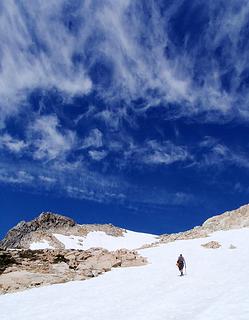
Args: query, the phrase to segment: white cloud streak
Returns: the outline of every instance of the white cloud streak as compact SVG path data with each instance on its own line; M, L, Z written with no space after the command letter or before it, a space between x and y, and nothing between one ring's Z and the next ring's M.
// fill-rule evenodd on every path
M9 184L20 185L29 185L33 183L34 181L34 177L29 173L27 171L21 170L18 171L16 170L12 172L7 171L2 168L0 170L0 182Z
M59 126L58 118L54 115L50 115L48 116L43 116L37 119L36 120L29 129L29 137L32 142L31 142L34 149L32 154L34 159L39 160L52 160L59 157L62 157L72 150L75 143L76 139L75 133L69 130L65 130L60 131Z
M191 158L187 148L183 146L178 146L174 144L170 141L165 141L161 143L155 140L149 140L141 147L133 145L125 152L125 157L128 163L129 159L130 159L137 163L141 163L149 165L168 165L172 164L176 162L183 162Z
M229 165L249 169L249 160L247 154L238 147L237 148L226 145L211 137L207 137L198 145L201 149L202 153L201 158L197 161L196 155L193 159L192 165L195 165L203 168L203 167L207 168L210 167L223 168Z
M107 156L107 151L104 151L90 150L89 153L90 156L93 160L98 161L102 160L103 159Z
M3 134L5 135L0 136L0 149L2 148L6 149L12 153L13 153L17 154L21 152L22 153L27 146L27 144L22 140L17 139L8 134Z
M95 128L96 129L92 129L89 134L83 141L82 146L81 145L80 149L86 149L91 147L98 148L102 147L103 145L103 135L101 131L99 129Z

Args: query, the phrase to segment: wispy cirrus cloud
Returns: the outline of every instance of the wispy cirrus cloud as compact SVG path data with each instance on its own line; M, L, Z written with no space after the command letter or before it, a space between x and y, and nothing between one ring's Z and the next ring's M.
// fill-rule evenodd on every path
M150 140L145 142L143 146L139 147L133 144L125 153L125 158L129 161L151 165L168 165L172 164L176 162L183 162L189 159L191 156L186 147L176 145L170 141L165 141L161 143L155 140Z
M22 170L14 170L13 172L7 171L3 168L1 168L0 173L0 181L3 183L15 185L29 185L33 183L34 182L34 178L29 172Z
M90 171L83 163L75 162L70 164L67 162L62 162L60 158L58 161L52 161L46 164L36 163L32 163L20 160L18 164L18 169L14 162L0 161L0 183L3 184L28 190L31 192L40 192L53 191L58 196L70 197L76 199L93 200L99 202L105 202L116 201L120 198L120 194L123 194L123 198L126 198L125 193L128 187L128 185L124 182L119 182L116 177L110 175L106 177L96 172Z
M90 131L88 136L85 137L80 148L83 149L87 149L91 147L95 148L99 148L103 146L103 135L101 131L99 129L95 128Z
M233 3L226 3L226 11L222 10L222 2L212 3L208 2L201 8L196 0L186 7L186 1L177 1L164 7L160 1L132 1L78 2L73 5L66 1L59 0L46 3L37 0L33 3L10 1L1 4L1 69L0 101L2 122L5 116L10 115L24 107L27 95L36 88L50 89L54 88L66 96L83 95L93 90L110 104L122 100L131 105L134 100L143 98L140 111L163 104L175 103L184 105L168 115L196 114L207 112L205 119L209 120L225 116L236 116L234 110L238 108L240 117L246 118L248 96L246 92L246 83L248 58L246 48L240 45L246 36L246 26L249 8L245 1L240 7ZM189 29L188 21L195 18L199 24L201 36ZM174 27L179 18L186 29L184 36ZM206 48L208 54L200 56L201 48ZM194 45L191 37L197 37ZM180 16L185 9L185 16ZM106 117L108 112L101 114ZM199 15L203 18L198 20Z
M204 140L200 142L199 146L201 151L201 155L198 160L196 155L192 164L204 168L212 167L221 168L225 168L229 165L249 169L248 154L239 146L236 147L227 145L216 139L212 137L208 136Z
M5 117L19 111L19 109L24 107L26 99L30 92L37 88L41 88L49 90L54 88L69 96L76 94L84 94L91 90L91 81L84 71L83 66L75 67L72 62L72 56L77 45L77 39L67 29L63 24L61 17L61 12L64 1L52 1L48 3L39 0L33 3L23 1L17 2L12 0L7 2L1 3L1 14L0 18L1 34L1 40L0 50L1 54L0 61L1 65L0 76L0 105L2 124Z
M91 150L88 152L91 158L96 161L99 161L105 158L107 155L108 154L107 151L104 150L100 151L95 150Z
M0 150L4 160L11 154L13 162L11 166L4 165L0 180L14 184L19 181L27 185L37 182L46 187L56 187L69 195L81 198L102 199L125 198L130 187L138 197L138 193L119 175L132 167L141 166L143 170L186 164L195 167L231 165L248 168L246 150L234 149L222 141L203 141L194 147L186 143L179 132L176 140L167 135L163 120L183 118L190 120L221 123L236 118L242 121L248 121L249 83L247 38L249 7L246 1L229 3L225 1L199 3L180 0L171 2L159 1L77 1L53 0L46 2L39 0L33 2L9 0L0 4L0 113ZM60 98L58 104L52 98L39 109L30 97L33 92L37 101L36 89L46 99L52 93ZM13 132L13 124L8 124L10 119L18 119L18 132ZM20 172L14 162L22 157L26 160L17 164L23 166ZM166 194L159 193L156 201L160 202ZM115 173L112 177L107 175L108 168ZM71 106L78 100L77 111ZM18 114L26 116L24 122ZM40 171L39 177L35 173L36 169ZM158 112L155 121L152 115Z
M72 150L75 143L76 139L75 133L69 130L61 129L60 131L58 119L55 115L50 115L48 116L43 116L36 119L29 129L29 140L31 141L33 150L32 155L35 160L51 160L59 157L63 157L64 155Z
M3 148L11 152L16 154L21 153L26 149L27 145L27 143L26 143L22 140L15 138L8 134L2 134L4 135L0 136L0 149Z

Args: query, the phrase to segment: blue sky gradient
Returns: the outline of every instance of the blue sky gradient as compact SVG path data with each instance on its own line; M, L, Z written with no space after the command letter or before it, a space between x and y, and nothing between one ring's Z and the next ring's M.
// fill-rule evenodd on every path
M249 153L247 137L249 132L249 55L249 5L247 1L189 1L185 0L163 1L137 0L73 1L58 0L16 1L4 1L0 5L0 176L1 226L0 237L18 221L31 219L42 211L53 211L73 217L80 223L112 223L129 229L157 233L163 233L185 230L201 223L208 217L239 206L248 202Z

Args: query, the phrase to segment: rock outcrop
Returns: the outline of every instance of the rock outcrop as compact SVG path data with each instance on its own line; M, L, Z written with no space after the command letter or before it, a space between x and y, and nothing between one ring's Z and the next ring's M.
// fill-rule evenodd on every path
M236 229L245 227L249 227L249 205L245 205L235 210L229 211L228 211L220 215L213 216L213 217L205 221L202 226L206 231L212 232L222 230Z
M136 251L131 251L124 249L110 252L101 248L95 248L84 251L78 250L12 250L0 251L0 294L23 290L28 288L59 283L76 280L83 280L95 277L114 268L119 267L139 266L147 263L145 258L141 257Z

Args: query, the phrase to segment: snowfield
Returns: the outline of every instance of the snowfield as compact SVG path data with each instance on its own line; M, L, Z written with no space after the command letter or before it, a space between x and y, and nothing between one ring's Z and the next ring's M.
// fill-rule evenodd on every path
M248 268L249 254L249 227L238 230L221 231L214 233L208 238L178 241L139 251L148 258L150 264L140 267L115 269L96 278L80 282L75 282L32 289L17 293L0 296L1 320L100 320L211 320L249 320L249 272ZM179 273L176 267L176 259L181 252L184 256L187 264L187 276L179 277ZM212 240L219 242L222 246L217 249L207 249L200 245ZM237 248L229 249L231 244Z
M30 249L32 250L47 249L53 249L52 245L51 247L48 241L44 240L43 240L39 242L34 242L30 245Z
M101 247L110 251L124 248L129 249L136 249L146 244L150 244L158 240L157 236L149 234L135 232L127 230L126 231L123 236L116 237L105 233L101 231L96 231L90 232L85 236L78 236L70 235L72 236L67 236L60 234L54 234L52 235L64 245L66 249L87 250L93 247ZM45 239L40 242L34 242L30 245L30 249L34 250L39 249L54 249Z
M157 236L149 234L140 233L127 230L124 234L124 236L116 237L108 235L104 232L98 231L89 232L86 237L74 236L66 236L59 234L53 234L57 239L65 245L65 249L80 249L86 250L93 247L101 247L111 251L124 248L129 249L133 249L138 248L146 244L150 244L157 241Z

